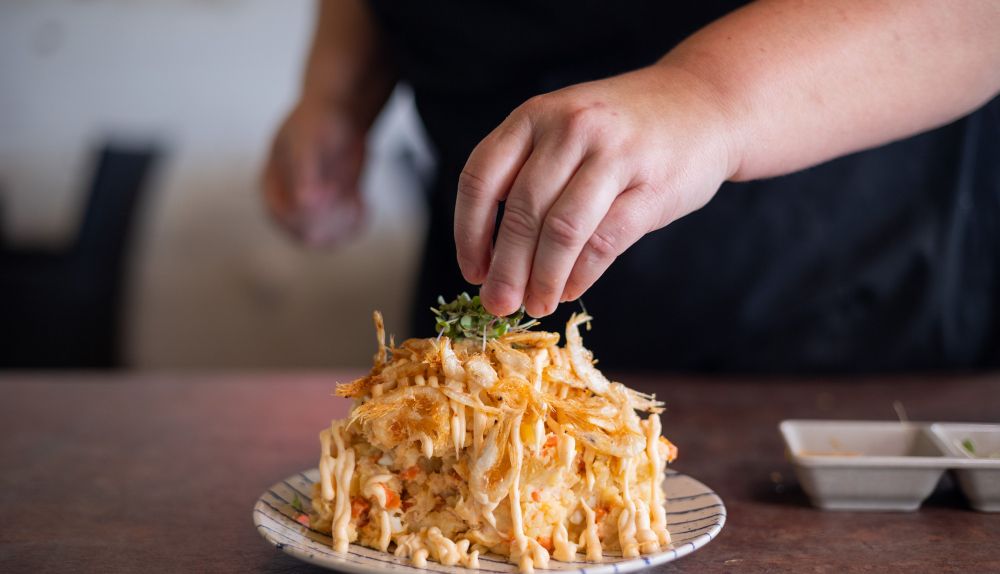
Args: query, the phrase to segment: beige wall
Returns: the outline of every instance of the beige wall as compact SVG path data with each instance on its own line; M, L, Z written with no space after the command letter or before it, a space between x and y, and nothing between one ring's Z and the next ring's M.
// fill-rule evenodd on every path
M256 177L271 133L295 95L301 59L311 30L312 3L304 0L126 1L17 0L0 4L0 182L8 240L29 243L59 243L74 234L90 145L108 135L141 140L152 138L168 143L170 154L154 185L140 232L129 298L127 327L129 362L138 368L306 368L367 363L372 351L370 311L383 309L390 329L404 336L408 300L424 219L414 174L400 167L399 156L404 147L414 149L427 161L408 95L397 93L372 139L364 183L371 210L370 226L361 239L337 252L306 252L286 240L266 219L259 204Z

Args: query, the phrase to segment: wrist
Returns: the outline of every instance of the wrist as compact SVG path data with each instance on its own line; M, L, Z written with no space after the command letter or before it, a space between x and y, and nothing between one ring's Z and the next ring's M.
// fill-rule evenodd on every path
M392 92L396 79L394 74L387 70L377 69L360 72L351 68L351 63L337 58L317 58L315 53L307 69L300 91L299 104L349 121L359 129L365 131L370 127Z
M679 58L674 58L669 54L648 68L660 77L663 82L682 86L696 106L700 124L707 127L710 139L716 142L718 149L717 153L722 156L722 166L723 180L739 180L748 139L745 120L746 114L740 112L739 100L711 80L711 76L689 62Z
M311 84L303 85L296 106L318 116L334 118L341 122L346 122L356 129L363 132L370 128L382 107L388 96L377 98L366 98L356 94L352 95L346 94L339 90L333 90Z

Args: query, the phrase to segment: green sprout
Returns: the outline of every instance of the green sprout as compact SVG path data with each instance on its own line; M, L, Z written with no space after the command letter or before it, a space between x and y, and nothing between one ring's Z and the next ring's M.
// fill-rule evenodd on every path
M297 493L295 493L292 500L291 504L292 508L301 513L305 513L304 509L303 504Z
M462 339L481 340L484 345L487 340L500 337L508 333L526 331L539 323L535 319L524 321L525 312L523 307L508 317L498 317L485 310L478 295L471 297L463 291L454 301L446 302L442 296L438 298L439 306L430 308L436 318L435 329L439 337L446 336L454 340Z

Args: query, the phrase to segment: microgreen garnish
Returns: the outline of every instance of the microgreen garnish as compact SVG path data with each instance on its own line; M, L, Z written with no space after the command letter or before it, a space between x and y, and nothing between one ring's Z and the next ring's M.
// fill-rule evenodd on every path
M503 336L508 333L525 331L538 324L534 319L523 321L525 313L523 307L508 317L498 317L485 310L478 295L471 297L464 292L453 300L447 303L442 296L438 298L439 306L430 308L436 318L435 329L439 336L446 336L454 340L461 339L471 339L485 341Z
M295 493L292 500L291 505L293 509L300 513L305 513L302 502L297 493Z
M970 454L974 456L976 454L974 445L971 439L967 438L962 440L961 444L964 449Z

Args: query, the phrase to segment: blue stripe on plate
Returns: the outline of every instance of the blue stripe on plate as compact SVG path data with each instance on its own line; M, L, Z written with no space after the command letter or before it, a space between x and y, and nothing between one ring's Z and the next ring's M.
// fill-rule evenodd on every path
M681 511L669 511L664 513L667 515L678 515L689 514L706 510L713 508L722 507L721 502L705 506Z
M704 492L696 494L685 496L671 497L667 497L666 500L668 502L676 502L692 500L708 496L713 496L716 494L713 492Z
M705 520L712 519L726 516L722 513L715 513L710 515L689 520L673 522L668 522L667 526L669 531L672 526L674 526Z
M310 493L308 494L300 490L286 480L283 480L282 483L289 487L293 491L301 497L304 497L303 503L309 502L311 505L312 494Z

